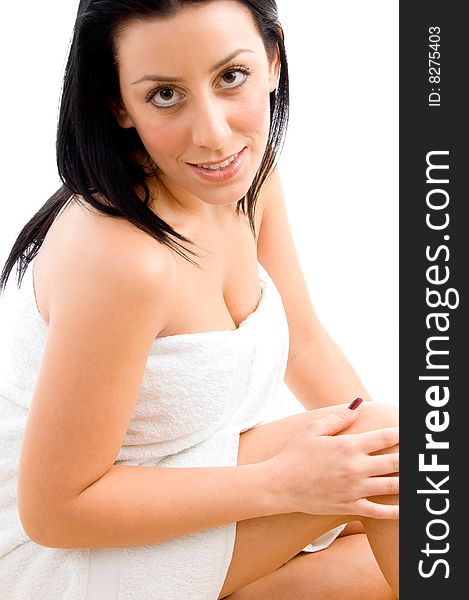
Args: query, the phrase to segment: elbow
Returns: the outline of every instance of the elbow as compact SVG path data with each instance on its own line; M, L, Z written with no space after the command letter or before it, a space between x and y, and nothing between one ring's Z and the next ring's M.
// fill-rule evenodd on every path
M52 548L70 548L67 538L67 521L63 515L63 511L50 506L46 506L23 499L18 501L18 514L24 531L31 541L42 546Z
M71 504L62 492L60 498L54 498L50 492L51 487L44 479L39 480L30 473L20 469L17 484L17 509L22 528L30 540L41 546L52 548L67 548L70 540L71 510L66 508Z
M44 522L37 521L33 523L24 522L20 517L23 528L28 538L36 544L42 546L49 548L62 549L70 549L78 547L73 544L63 531L61 531L61 528L57 528L55 523L52 523L52 526L45 525Z
M31 510L19 509L19 516L24 531L30 540L39 545L51 548L63 548L61 541L56 533L56 524L48 518L41 517L39 512L31 514Z

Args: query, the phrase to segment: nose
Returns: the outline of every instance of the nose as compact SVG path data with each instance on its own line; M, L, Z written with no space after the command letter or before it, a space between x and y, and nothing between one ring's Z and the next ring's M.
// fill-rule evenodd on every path
M193 110L191 113L191 120L192 138L194 145L202 148L206 148L212 151L225 149L226 143L229 139L231 135L231 128L229 123L226 104L219 98L209 98L206 95L193 104Z

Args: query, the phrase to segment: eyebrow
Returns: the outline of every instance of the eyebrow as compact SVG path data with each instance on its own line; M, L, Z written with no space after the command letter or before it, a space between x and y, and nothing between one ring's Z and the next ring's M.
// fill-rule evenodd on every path
M147 81L154 81L177 82L184 82L184 78L160 76L152 74L150 75L146 75L137 80L132 83L132 85ZM233 59L241 53L246 52L254 53L254 51L249 49L242 49L238 48L225 58L217 63L210 69L210 74L222 67Z

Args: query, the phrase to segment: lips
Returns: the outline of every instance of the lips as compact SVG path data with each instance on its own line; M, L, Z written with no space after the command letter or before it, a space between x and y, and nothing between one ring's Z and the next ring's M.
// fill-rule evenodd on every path
M199 164L196 166L210 170L219 170L227 167L235 160L236 156L236 155L222 162L213 164L214 163L204 164Z
M238 156L239 152L227 157L221 160L215 161L205 161L197 163L188 163L196 167L209 169L211 168L220 169L228 167L235 159Z
M195 164L187 163L188 167L201 179L215 183L223 183L235 177L241 169L245 159L247 148L245 147L239 152L221 161L213 162L206 162Z

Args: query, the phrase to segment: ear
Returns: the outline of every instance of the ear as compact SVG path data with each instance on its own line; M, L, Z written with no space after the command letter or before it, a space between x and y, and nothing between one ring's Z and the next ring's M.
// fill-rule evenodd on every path
M270 63L269 68L269 93L273 92L277 87L280 68L281 63L280 58L280 53L278 45L277 45L275 53L273 58Z
M131 117L123 104L121 100L110 99L110 103L111 109L119 124L123 128L130 128L135 127Z

